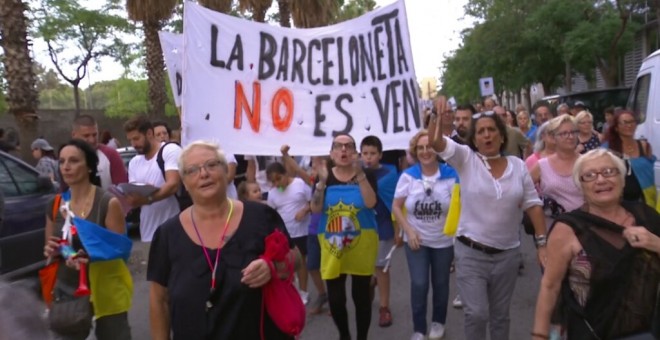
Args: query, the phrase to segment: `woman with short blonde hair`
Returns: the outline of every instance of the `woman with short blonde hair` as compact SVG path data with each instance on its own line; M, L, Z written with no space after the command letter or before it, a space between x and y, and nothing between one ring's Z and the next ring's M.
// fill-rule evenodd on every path
M593 116L589 111L583 110L578 113L575 118L579 132L578 137L578 151L583 154L589 151L597 148L601 145L600 141L601 137L594 129L593 124Z

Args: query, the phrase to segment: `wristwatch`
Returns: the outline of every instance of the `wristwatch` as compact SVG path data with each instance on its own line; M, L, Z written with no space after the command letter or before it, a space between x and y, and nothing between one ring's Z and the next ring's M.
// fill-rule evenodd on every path
M151 195L147 196L147 198L148 204L152 204L154 200L153 201L153 197L154 196Z

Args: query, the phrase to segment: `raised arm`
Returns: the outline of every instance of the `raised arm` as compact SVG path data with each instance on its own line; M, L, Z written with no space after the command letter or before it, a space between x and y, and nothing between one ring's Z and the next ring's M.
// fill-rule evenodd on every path
M316 189L313 194L310 206L312 213L318 213L322 212L324 202L324 198L328 173L327 165L325 160L323 160L318 172L319 181L316 186Z
M290 148L287 144L281 146L281 151L283 164L288 174L295 177L299 177L305 181L308 185L313 185L312 178L308 175L306 171L300 167L293 157L290 156L288 152L289 152Z
M445 150L447 143L442 134L442 123L444 114L449 110L451 110L451 108L444 96L440 96L436 102L436 114L431 113L431 119L429 124L428 133L428 139L429 145L431 145L436 152L442 152Z

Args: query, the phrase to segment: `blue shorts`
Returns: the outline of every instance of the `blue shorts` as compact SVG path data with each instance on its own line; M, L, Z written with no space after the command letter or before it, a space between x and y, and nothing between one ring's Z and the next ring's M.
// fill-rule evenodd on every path
M310 271L316 271L320 270L321 251L318 236L310 234L307 238L307 269Z

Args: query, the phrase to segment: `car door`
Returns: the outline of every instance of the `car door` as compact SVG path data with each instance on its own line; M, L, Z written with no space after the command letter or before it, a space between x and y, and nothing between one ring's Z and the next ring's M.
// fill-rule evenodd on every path
M43 260L43 253L45 217L46 206L53 194L53 188L44 188L36 170L25 163L4 153L0 153L0 185L4 198L4 215L2 227L0 231L0 272L5 273L36 263Z

